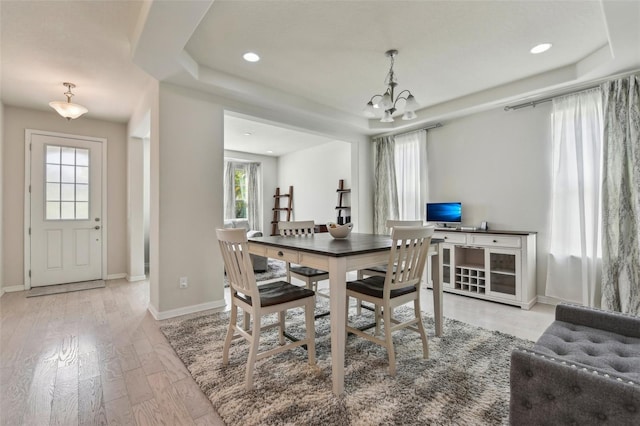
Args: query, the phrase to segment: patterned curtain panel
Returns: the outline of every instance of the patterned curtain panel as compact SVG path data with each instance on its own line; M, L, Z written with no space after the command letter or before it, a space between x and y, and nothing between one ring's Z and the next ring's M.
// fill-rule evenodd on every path
M225 167L223 183L224 187L224 219L231 219L235 218L235 201L234 178L234 172L235 164L230 161L225 161Z
M602 305L605 309L640 315L640 84L638 75L608 82L602 85L604 110L603 209L603 256Z
M386 222L388 219L397 220L399 217L398 198L396 182L395 165L394 155L395 145L393 136L374 139L374 176L375 180L374 187L374 215L373 232L376 234L386 234Z
M552 211L546 285L545 295L590 306L598 306L601 298L600 242L601 204L601 174L603 113L601 92L599 88L553 99L552 113Z
M249 222L250 229L255 230L262 231L262 225L260 211L261 213L260 190L260 163L250 163L246 165L247 189L247 218Z

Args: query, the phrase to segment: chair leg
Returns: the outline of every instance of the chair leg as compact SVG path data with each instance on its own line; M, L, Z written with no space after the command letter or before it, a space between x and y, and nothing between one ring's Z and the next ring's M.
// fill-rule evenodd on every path
M349 324L349 310L350 296L348 295L346 296L345 311L345 348L347 343L349 333L350 332L346 331L346 326L350 325Z
M375 320L375 330L374 335L376 335L376 336L380 334L380 325L382 317L381 313L381 309L380 305L375 304L377 305L374 305L374 309L375 315L374 314Z
M313 366L316 362L315 357L315 318L314 314L315 306L315 298L313 298L305 305L306 329L306 336L308 340L307 347L307 353L308 357L309 365Z
M228 362L230 345L233 339L234 330L236 326L237 318L237 312L238 308L236 305L232 305L230 318L229 322L229 326L227 332L223 348L223 365L228 365Z
M251 336L250 346L246 369L245 384L247 390L253 390L253 371L258 351L260 334L260 318L254 318Z
M284 334L285 330L285 321L286 311L281 311L278 313L279 319L279 341L280 345L284 345L285 343L285 338Z
M416 318L418 319L417 324L419 333L421 337L423 349L423 355L424 359L428 359L429 355L428 345L428 341L426 333L425 328L422 321L420 307L420 303L419 299L414 299L414 310Z
M392 323L391 320L391 309L384 308L383 312L384 326L384 331L386 346L388 352L389 364L389 373L391 376L395 376L396 371L395 354L391 330Z
M249 313L245 311L244 313L243 311L243 329L246 331L250 330L249 329L250 323L250 317Z

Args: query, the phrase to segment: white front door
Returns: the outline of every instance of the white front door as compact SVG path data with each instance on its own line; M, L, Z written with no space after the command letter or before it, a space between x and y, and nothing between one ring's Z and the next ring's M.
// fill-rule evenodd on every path
M98 140L87 140L70 136L31 133L30 209L31 287L92 280L102 279L103 222L102 213L102 143Z

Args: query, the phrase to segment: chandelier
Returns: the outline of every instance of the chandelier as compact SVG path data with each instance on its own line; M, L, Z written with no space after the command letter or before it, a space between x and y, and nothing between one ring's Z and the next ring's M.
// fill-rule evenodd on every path
M71 91L71 89L76 87L75 84L67 82L62 83L68 89L64 94L67 98L67 102L61 101L53 101L48 104L57 111L60 115L68 120L75 119L88 112L87 108L78 104L71 103L71 97L75 95Z
M374 118L376 115L376 111L384 111L380 122L389 123L394 121L392 115L398 110L397 105L400 100L404 100L404 112L402 116L402 120L411 120L416 118L415 110L419 107L414 97L409 90L403 90L394 97L394 91L398 83L393 69L395 58L398 54L398 50L389 50L384 54L390 58L390 68L384 83L388 86L385 94L377 94L371 97L364 110L364 115L369 118Z

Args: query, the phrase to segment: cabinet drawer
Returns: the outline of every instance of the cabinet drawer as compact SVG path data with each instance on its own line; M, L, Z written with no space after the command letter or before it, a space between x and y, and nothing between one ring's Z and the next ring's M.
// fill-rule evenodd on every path
M299 252L280 248L268 247L267 250L266 256L270 258L281 260L287 262L294 263L298 263L298 253Z
M434 238L444 238L445 242L449 243L466 244L466 234L462 233L452 232L434 232Z
M495 234L493 235L471 235L470 238L469 244L473 245L488 246L502 247L519 248L521 247L521 240L519 237L509 236L504 236Z

